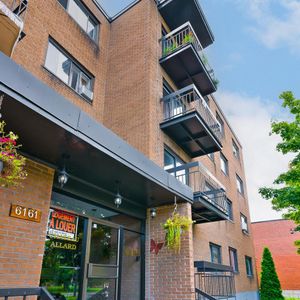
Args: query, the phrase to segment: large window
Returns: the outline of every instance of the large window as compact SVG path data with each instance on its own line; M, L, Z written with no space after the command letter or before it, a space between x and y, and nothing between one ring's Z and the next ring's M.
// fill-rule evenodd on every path
M211 262L219 264L223 263L222 262L221 250L221 246L218 245L213 243L210 243Z
M234 217L233 219L233 213L232 200L231 202L228 198L227 200L227 204L228 214L229 220L233 221Z
M241 214L241 227L243 232L248 233L249 233L248 223L247 218L245 215Z
M229 247L229 253L230 265L233 269L234 272L237 273L239 272L238 263L238 261L237 250L233 248Z
M228 161L222 153L220 153L220 164L222 172L226 175L228 175Z
M98 33L99 23L95 18L87 9L80 0L58 0L58 1L66 10L69 14L78 24L92 39L96 41L98 37Z
M253 277L253 271L252 258L248 256L245 256L246 272L247 276L249 277Z
M244 187L242 179L237 175L236 176L236 180L237 188L238 192L242 195L244 195Z
M239 148L233 139L232 142L232 147L233 155L238 159L240 159L240 155Z
M55 43L50 39L48 46L46 58L45 62L45 66L49 71L55 75L79 94L87 99L87 100L92 101L93 97L92 87L93 83L93 79L91 75L87 74L79 64L77 63L67 54Z
M216 114L216 118L219 123L221 127L220 126L221 134L224 138L225 134L224 122L223 120L217 112Z
M179 167L185 164L177 155L170 151L166 149L164 151L164 170L166 170L167 171L176 167ZM173 175L180 181L185 184L187 184L187 176L186 171L184 168L183 170L179 170L175 172L168 172Z

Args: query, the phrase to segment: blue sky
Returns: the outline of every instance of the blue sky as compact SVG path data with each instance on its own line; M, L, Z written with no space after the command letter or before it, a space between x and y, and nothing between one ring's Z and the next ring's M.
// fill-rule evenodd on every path
M279 139L275 136L269 136L271 120L282 120L291 117L281 108L278 96L282 91L289 90L293 91L296 97L300 97L300 78L299 74L300 58L300 0L199 0L210 25L215 36L215 42L207 50L207 54L211 63L220 82L216 97L242 143L244 156L251 216L253 221L281 218L281 214L272 210L269 202L262 199L258 193L258 188L262 186L270 186L277 175L286 170L290 156L284 156L274 151Z

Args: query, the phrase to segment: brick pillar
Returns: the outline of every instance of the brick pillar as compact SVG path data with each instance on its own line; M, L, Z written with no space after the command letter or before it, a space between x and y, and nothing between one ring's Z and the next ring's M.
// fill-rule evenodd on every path
M152 239L158 242L163 242L165 238L165 232L162 225L173 212L174 206L157 207L157 218L151 219L148 211L147 226L146 255L146 300L172 300L176 299L185 300L195 300L194 287L194 269L193 252L192 225L189 231L183 234L180 254L175 254L164 246L157 256L155 253L150 253L150 240ZM178 205L178 213L191 217L191 205L187 203Z
M0 188L0 288L9 287L35 287L39 286L40 275L44 250L46 228L50 204L52 187L54 171L45 166L28 160L26 167L28 173L28 177L23 183L23 188L8 189L4 188ZM38 209L42 211L41 223L37 223L9 217L11 204L18 204L25 207Z

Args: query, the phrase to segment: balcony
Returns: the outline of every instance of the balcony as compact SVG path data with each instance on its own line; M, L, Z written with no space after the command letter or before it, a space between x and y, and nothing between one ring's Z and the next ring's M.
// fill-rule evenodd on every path
M213 263L205 261L195 261L194 265L196 269L195 275L195 279L196 299L236 299L235 281L232 267L220 264Z
M173 80L180 89L190 84L194 83L197 87L203 96L210 94L216 91L216 87L217 81L214 77L214 73L208 62L198 38L189 22L188 22L171 32L162 38L162 56L159 62L166 72Z
M0 0L0 51L1 51L8 56L11 56L16 45L21 38L25 35L23 32L25 11L26 11L28 4L28 0L11 0L12 4L10 8L6 5Z
M193 84L182 89L167 96L162 99L164 112L164 118L160 126L163 131L167 134L192 157L195 157L222 150L221 139L222 138L221 127L218 121L197 89Z
M198 162L193 162L167 170L170 173L174 174L179 181L191 187L194 193L194 200L192 206L192 217L196 224L218 221L228 220L228 204L225 189L222 185L203 165Z
M209 26L202 10L197 0L157 0L159 11L171 30L174 30L182 24L189 21L192 25L204 48L213 43L214 39L212 32Z

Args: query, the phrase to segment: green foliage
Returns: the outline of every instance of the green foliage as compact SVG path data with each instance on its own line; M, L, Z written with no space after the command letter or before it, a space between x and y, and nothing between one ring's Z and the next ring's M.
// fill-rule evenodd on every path
M300 231L300 100L295 98L292 92L288 91L282 93L279 98L284 101L283 102L282 106L288 109L293 117L291 122L284 121L272 123L272 134L280 135L281 141L277 146L277 150L283 154L293 153L295 156L290 163L287 172L280 174L273 183L279 187L271 188L264 187L259 190L260 194L266 199L272 201L273 207L276 210L288 210L284 215L285 218L293 220L298 225L295 230ZM300 255L300 241L296 242L298 248L298 252Z
M17 145L18 136L12 132L6 134L4 129L6 124L3 120L0 124L0 160L3 164L3 169L0 175L0 186L5 187L16 186L20 186L20 181L25 179L28 173L24 170L26 159L21 155L17 151L21 145Z
M276 272L275 267L270 250L268 248L264 248L263 257L261 265L262 269L261 276L260 297L261 300L277 300L284 299L283 295L282 297L282 292L279 280Z
M183 44L192 43L194 42L194 37L192 32L189 32L191 33L185 35L183 39Z
M181 237L182 233L188 231L190 226L194 223L193 222L189 217L179 215L178 213L174 213L171 218L168 218L163 226L163 227L166 231L166 245L168 249L172 250L176 253L180 253L181 245Z

